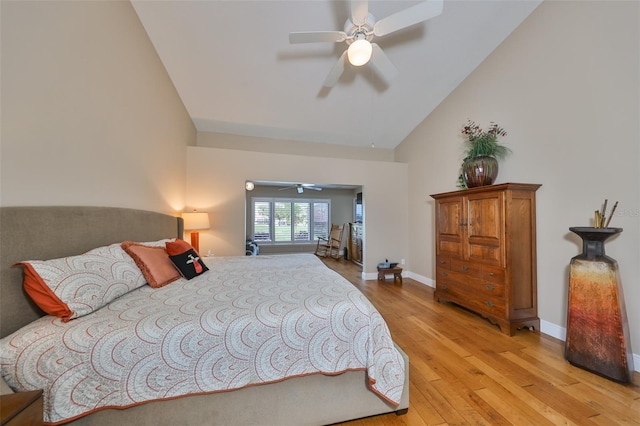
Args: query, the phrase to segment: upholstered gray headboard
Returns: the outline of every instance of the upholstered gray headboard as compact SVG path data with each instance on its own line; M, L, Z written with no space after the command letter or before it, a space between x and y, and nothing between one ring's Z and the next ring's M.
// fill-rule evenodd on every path
M183 238L183 222L182 218L154 212L122 208L102 207L46 206L44 207L0 207L0 337L4 337L43 315L42 311L31 301L22 288L22 267L12 267L16 262L27 260L44 260L80 254L94 248L126 240L137 241L149 241L174 237Z

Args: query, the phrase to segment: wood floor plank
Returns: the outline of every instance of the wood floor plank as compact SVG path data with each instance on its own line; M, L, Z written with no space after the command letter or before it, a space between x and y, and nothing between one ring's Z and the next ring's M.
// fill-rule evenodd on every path
M490 365L485 363L476 357L472 357L467 360L492 378L498 383L519 399L522 403L526 404L556 425L577 425L573 422L567 419L551 407L536 398L532 397L525 388L521 387L509 380Z
M535 357L541 362L540 369L559 371L563 374L571 378L572 382L566 385L581 383L587 384L591 387L605 392L607 396L635 411L640 419L640 387L632 383L627 385L616 383L597 375L569 364L564 358L556 354L552 355L545 354L544 351L537 351ZM523 360L530 360L531 348L526 348L521 356Z
M507 424L505 419L499 413L495 408L474 397L477 392L460 392L460 390L452 388L448 382L443 380L433 382L433 385L449 402L460 414L468 424L477 425L492 425Z
M427 340L435 340L437 341L452 351L458 356L463 357L469 356L470 353L451 339L446 337L431 325L422 318L415 315L406 318L404 323L411 323L424 332L426 335Z
M511 337L501 333L498 327L478 315L450 303L438 303L433 298L433 288L404 277L403 284L361 279L361 268L349 261L330 259L324 263L341 274L365 294L386 320L393 338L410 357L410 402L408 414L398 416L390 414L343 423L344 426L399 425L403 426L426 425L579 425L640 425L640 374L634 373L632 383L628 385L619 384L571 365L564 359L564 342L538 332L521 330Z
M539 367L537 362L533 359L534 362L530 362L532 358L522 356L512 352L502 352L500 355L514 364L518 365L529 373L533 373L537 376L557 386L567 386L578 382L576 379L569 375L555 369L547 364L543 364Z
M629 404L620 402L610 396L609 392L598 389L583 383L577 383L568 387L567 390L574 398L588 405L600 413L602 413L613 421L619 424L629 424L633 421L640 421L640 417L638 411L633 409Z
M543 417L527 406L518 403L518 399L503 388L497 387L493 389L486 388L476 391L484 400L498 411L504 417L508 420L510 424L522 426L530 425L531 426L545 426L554 424Z
M514 362L503 353L491 353L485 351L477 354L478 358L493 366L510 381L527 391L530 397L536 398L546 405L550 405L559 413L568 420L580 424L587 421L587 419L598 414L594 409L564 392L564 383L560 377L557 381L551 376L537 374L539 370L531 368L522 361Z
M422 422L428 425L433 425L446 424L445 419L441 416L440 412L434 404L434 400L430 399L428 392L425 392L426 386L419 386L418 383L424 383L427 381L422 381L419 377L415 377L416 381L410 385L410 400L415 398L416 404L416 412ZM407 423L411 425L414 423Z
M419 388L419 391L429 402L437 412L439 416L441 416L448 425L461 425L466 423L463 416L458 412L457 408L450 403L445 396L438 392L437 388L433 386L432 382L422 382L418 381L415 386Z

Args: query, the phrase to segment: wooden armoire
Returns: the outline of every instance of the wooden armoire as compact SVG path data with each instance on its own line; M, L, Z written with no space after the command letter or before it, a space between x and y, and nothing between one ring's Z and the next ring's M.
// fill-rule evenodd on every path
M536 252L536 211L535 192L541 185L536 184L505 183L431 195L435 200L436 246L436 289L434 295L435 300L453 302L479 314L500 327L501 331L513 336L516 330L523 327L539 329L540 322L537 311Z

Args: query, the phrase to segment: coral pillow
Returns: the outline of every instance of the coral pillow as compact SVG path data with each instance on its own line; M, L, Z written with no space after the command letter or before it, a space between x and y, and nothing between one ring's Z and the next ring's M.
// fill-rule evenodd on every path
M135 262L151 287L156 288L162 287L180 278L180 274L171 261L164 247L160 246L151 247L143 244L128 241L122 243L122 247L131 257Z
M101 308L116 298L145 284L144 276L134 262L117 243L108 246L100 247L81 255L43 261L37 260L24 261L16 264L24 265L24 276L23 285L26 292L44 312L61 318L65 321L85 315Z

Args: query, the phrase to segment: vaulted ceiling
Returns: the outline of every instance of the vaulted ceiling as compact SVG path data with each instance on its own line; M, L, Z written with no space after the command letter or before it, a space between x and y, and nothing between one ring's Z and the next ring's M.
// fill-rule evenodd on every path
M289 44L289 32L342 30L350 12L349 1L307 0L235 0L231 1L209 0L132 0L135 9L198 130L306 142L318 142L365 147L394 148L423 120L540 4L540 0L445 0L443 14L427 21L375 40L400 72L388 85L369 66L355 67L348 64L337 84L331 88L322 87L325 78L347 46L343 43ZM419 3L414 1L370 0L369 10L378 20Z

